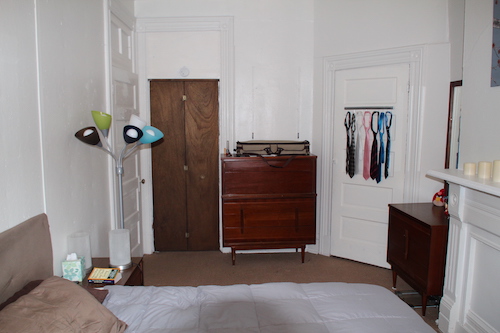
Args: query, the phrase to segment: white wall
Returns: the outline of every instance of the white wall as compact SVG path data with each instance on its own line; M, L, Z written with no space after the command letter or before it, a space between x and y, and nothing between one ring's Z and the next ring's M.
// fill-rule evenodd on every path
M258 139L296 139L298 131L302 140L310 140L312 136L312 67L313 45L313 0L259 0L255 1L235 0L197 0L187 1L165 0L140 0L135 2L135 13L137 18L179 17L190 18L218 16L229 16L234 18L234 86L235 140L241 140ZM217 32L183 32L149 33L147 37L147 78L181 78L179 71L184 66L190 69L189 78L220 78L220 40Z
M0 74L0 111L3 121L2 130L0 130L0 182L2 189L0 196L0 230L5 230L28 218L44 211L45 206L42 173L42 153L40 141L40 117L38 107L36 41L35 11L32 1L7 0L0 2Z
M111 225L110 179L113 175L109 159L104 153L77 141L73 136L78 129L92 124L90 109L106 111L105 20L103 0L1 0L0 5L0 111L11 122L0 131L2 160L0 181L4 190L0 195L0 230L5 230L38 213L46 212L49 216L53 238L56 275L66 251L66 236L74 231L85 230L91 232L94 255L107 255L107 232ZM313 140L313 152L320 152L321 76L321 57L420 44L429 45L425 60L424 132L422 172L429 168L440 168L444 162L444 140L449 68L447 54L447 0L385 0L374 3L363 1L289 0L193 0L185 1L163 0L135 0L135 10L137 17L216 16L234 16L234 24L236 140L250 139L259 123L250 107L255 89L254 73L258 73L260 79L275 82L285 69L297 69L298 75L293 89L298 88L301 138ZM470 91L467 97L469 110L488 110L499 94L487 96ZM466 60L469 64L485 52L489 54L490 49L474 49L471 39ZM424 185L421 194L426 201L435 192L433 186ZM262 135L271 135L280 124L275 120ZM491 22L486 13L470 23ZM468 73L471 88L475 83L471 71L478 69L471 67ZM468 38L475 38L481 33L472 28ZM498 134L481 134L492 142ZM479 122L469 112L468 119L473 125ZM493 131L494 124L486 122L487 133ZM193 69L191 78L197 77L196 66L185 65ZM480 158L494 157L484 151ZM481 45L491 43L491 38L485 38ZM468 1L468 14L475 8ZM131 8L131 0L127 0L124 6ZM285 88L279 96L289 94ZM484 5L491 2L474 0ZM179 62L172 71L178 72ZM466 149L473 156L471 146ZM485 75L481 69L476 75ZM313 81L315 94L313 103Z
M26 0L3 0L0 4L0 42L1 47L0 105L2 116L7 116L11 123L5 122L1 132L2 166L0 179L3 189L0 204L0 230L5 230L36 214L46 212L49 218L54 251L54 268L56 274L60 274L60 263L66 255L66 238L71 232L82 230L90 232L94 255L107 255L107 233L110 223L110 205L108 183L108 159L104 153L85 145L74 138L74 133L82 127L93 125L90 110L106 110L104 35L104 9L102 0L77 1L57 0L40 1Z
M462 101L462 117L460 139L460 170L463 166L463 163L468 162L491 161L500 159L500 132L498 124L500 123L500 87L490 87L492 47L492 32L493 2L488 0L466 0L465 13L464 62Z
M451 50L450 54L451 70L451 81L457 81L462 80L463 70L464 25L465 15L465 0L448 0L449 20L449 31Z
M383 50L418 45L424 45L422 86L423 84L423 94L420 101L423 115L421 122L421 157L417 167L419 182L415 201L430 201L434 193L443 187L442 183L424 177L428 169L444 167L450 74L450 49L448 37L448 1L425 0L421 1L399 0L385 0L373 2L356 0L352 1L339 1L315 0L314 61L315 76L314 81L314 135L313 142L316 148L321 144L322 131L323 77L323 58L329 56L360 53L373 50Z

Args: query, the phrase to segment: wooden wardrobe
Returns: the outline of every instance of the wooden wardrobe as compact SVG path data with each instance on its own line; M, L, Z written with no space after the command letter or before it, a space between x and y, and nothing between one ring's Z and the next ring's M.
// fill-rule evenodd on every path
M152 149L152 169L153 177L154 229L155 247L156 251L199 250L219 250L219 202L218 198L219 192L218 184L219 180L218 165L219 156L218 101L218 80L150 80L151 120L152 126L159 128L164 134L163 143Z

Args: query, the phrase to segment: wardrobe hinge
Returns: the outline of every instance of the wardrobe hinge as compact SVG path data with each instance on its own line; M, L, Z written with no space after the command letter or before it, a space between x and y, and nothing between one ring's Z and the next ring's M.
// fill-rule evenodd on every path
M185 233L185 238L189 238L189 236L190 236L188 232Z
M182 101L186 101L187 100L187 96L185 95L182 96Z
M186 165L184 165L184 171L188 171L188 166Z

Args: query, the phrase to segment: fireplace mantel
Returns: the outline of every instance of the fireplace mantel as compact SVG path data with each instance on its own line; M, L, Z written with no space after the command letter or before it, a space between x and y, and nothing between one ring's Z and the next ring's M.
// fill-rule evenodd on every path
M427 175L433 178L441 179L447 181L448 183L452 183L475 190L489 194L495 196L500 197L500 182L493 182L491 178L489 179L482 179L476 176L468 176L464 175L462 170L454 169L444 169L442 170L431 170L427 172Z
M486 180L475 176L465 176L462 170L432 170L427 173L429 177L444 180L449 184L448 207L450 218L444 291L440 306L439 323L440 330L445 333L484 332L500 332L500 317L497 312L500 307L500 290L499 286L500 268L500 183L493 182L490 178Z

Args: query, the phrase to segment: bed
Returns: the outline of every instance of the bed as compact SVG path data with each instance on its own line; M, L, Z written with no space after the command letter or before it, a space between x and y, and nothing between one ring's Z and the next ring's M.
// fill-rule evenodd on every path
M53 275L52 270L52 253L47 216L42 214L0 234L0 303L7 304L0 312L0 332L146 332L150 333L169 332L292 332L311 333L315 332L426 333L436 333L433 329L425 323L419 315L390 291L382 287L368 284L326 283L271 283L248 285L217 286L211 285L197 287L109 286L102 290L86 289L77 284Z

